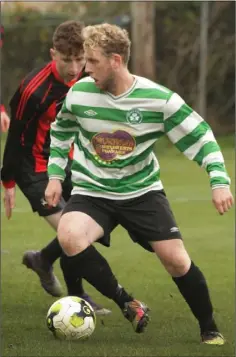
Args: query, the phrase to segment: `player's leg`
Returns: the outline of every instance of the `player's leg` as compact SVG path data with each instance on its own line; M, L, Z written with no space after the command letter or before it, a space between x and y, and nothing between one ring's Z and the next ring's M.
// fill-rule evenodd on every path
M17 184L20 189L30 204L33 212L38 212L40 216L44 217L49 216L53 217L52 222L59 221L61 214L62 208L58 207L53 208L49 208L46 201L43 198L43 193L45 188L47 184L47 176L45 172L45 178L42 173L39 180L36 175L30 172L22 172L17 179ZM46 260L42 258L40 252L36 251L29 251L24 254L22 261L25 266L31 269L36 272L39 277L41 284L45 291L54 296L58 297L62 295L62 288L60 283L53 271L52 265Z
M61 257L62 251L61 247L58 241L57 236L47 245L40 250L40 254L45 261L52 266L57 259ZM37 206L38 206L38 213L45 218L47 222L51 225L54 230L57 230L57 228L60 216L54 215L55 214L50 215L49 210L46 203L44 199L44 195L46 187L45 187L41 183L40 188L40 201ZM61 213L65 205L65 202L69 199L72 189L71 174L68 168L67 175L62 185L63 190L62 193L63 198L60 202L56 208L57 212L61 215ZM80 279L80 284L78 281L78 286L80 285L80 293L82 294L84 293L82 285L82 279ZM42 208L40 202L43 202L43 206ZM47 180L46 178L45 183L46 185ZM59 211L58 209L59 206Z
M219 332L213 317L213 309L205 277L198 267L192 262L185 248L178 228L164 192L157 191L153 191L134 201L132 212L129 213L127 209L123 207L123 224L125 228L132 232L133 237L136 235L138 241L146 248L148 242L157 255L177 286L180 292L189 306L192 312L199 322L201 336L203 342L211 344L223 344L224 340L222 336Z
M71 279L71 276L68 276L63 273L65 282L67 287L67 291L68 295L74 296L78 296L88 301L93 308L97 315L107 315L111 313L111 310L108 309L95 302L84 290L82 281L82 277L79 277L75 280ZM51 266L62 254L62 249L57 238L56 238L51 242L39 252L44 261L47 261ZM59 219L54 215L45 217L49 224L57 231L59 221L62 211L60 213Z
M39 277L41 284L45 291L54 296L58 297L62 295L62 288L59 281L53 272L53 263L62 255L62 249L56 236L46 247L45 247L40 251L28 251L23 254L23 264L34 271ZM48 180L47 179L38 181L23 188L21 185L21 189L29 201L34 212L36 212L47 221L54 230L57 230L58 225L62 212L62 210L66 203L63 198L56 207L49 207L44 199L44 194ZM76 295L88 300L95 310L96 314L105 315L109 314L111 311L94 302L90 296L83 290L82 277L78 276L77 280L72 283L76 286L72 289L76 290ZM66 285L68 286L68 284L64 276Z
M213 316L213 308L206 280L203 274L190 258L185 248L173 214L165 194L160 194L156 194L156 199L157 213L161 219L163 228L159 236L159 241L152 242L152 247L177 286L180 292L198 321L200 327L200 331L202 342L212 344L224 344L224 338L219 332Z
M61 286L57 278L54 274L52 276L52 265L62 254L62 249L57 238L57 237L40 251L28 251L24 253L23 260L23 264L30 268L38 274L42 287L50 294L54 296L62 296L62 291ZM75 280L71 280L71 278L63 274L67 289L68 295L73 295L78 296L88 301L93 308L97 315L106 315L111 313L110 309L105 308L99 304L96 303L84 290L81 276ZM44 217L49 224L56 230L61 216L62 211L57 213L49 216Z
M40 280L41 285L45 291L49 294L53 296L58 297L62 296L62 288L60 283L58 279L55 274L54 274L52 265L43 257L40 251L31 250L25 252L22 259L22 263L28 268L35 272L38 276ZM51 216L59 216L60 218L60 214L55 213L55 214Z
M58 238L64 252L61 258L61 265L64 275L73 281L81 274L89 283L105 296L113 300L121 309L126 317L132 322L136 332L142 332L147 324L148 318L146 307L132 297L120 286L109 265L105 259L95 248L92 244L103 237L108 237L117 224L116 220L113 213L106 208L105 200L79 195L73 195L67 203L60 221L58 228Z
M175 239L170 236L167 240L151 242L152 247L161 261L165 268L172 278L199 323L202 342L210 344L224 344L224 338L219 332L213 316L213 308L206 280L203 274L190 258L181 239Z

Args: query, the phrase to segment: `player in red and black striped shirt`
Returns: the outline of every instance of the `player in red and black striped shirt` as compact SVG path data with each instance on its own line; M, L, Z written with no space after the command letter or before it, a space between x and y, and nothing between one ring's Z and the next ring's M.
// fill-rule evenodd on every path
M65 203L69 198L72 187L69 168L67 177L63 185L63 198L57 207L48 207L44 197L44 193L48 182L47 171L47 165L49 157L50 143L50 125L55 118L70 87L79 79L85 75L83 71L84 65L83 41L81 33L83 25L76 21L67 21L58 26L53 35L53 47L50 51L52 61L28 74L19 86L10 102L11 116L11 121L5 148L1 173L1 177L4 188L4 202L6 214L9 220L15 204L15 185L17 184L31 205L33 210L43 217L56 230ZM29 251L24 254L23 263L38 274L43 288L53 296L61 296L61 285L53 273L52 264L61 254L61 248L56 237L49 245L40 251ZM82 280L77 282L76 294L87 299L93 306L97 313L104 314L109 312L93 302L89 296L83 291Z

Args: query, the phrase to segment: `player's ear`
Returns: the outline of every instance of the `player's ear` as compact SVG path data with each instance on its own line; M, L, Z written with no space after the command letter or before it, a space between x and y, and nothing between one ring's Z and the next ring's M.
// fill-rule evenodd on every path
M56 50L52 48L50 48L50 55L53 61L55 58L56 54Z
M113 69L116 70L120 68L122 61L122 57L118 54L112 54L111 59L111 64Z

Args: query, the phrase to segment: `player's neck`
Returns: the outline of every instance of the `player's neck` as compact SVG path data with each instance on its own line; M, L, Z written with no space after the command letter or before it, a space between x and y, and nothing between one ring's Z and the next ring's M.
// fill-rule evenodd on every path
M119 96L127 92L133 85L135 79L133 75L126 69L122 70L124 71L119 72L116 76L113 88L111 89L110 93L115 96Z

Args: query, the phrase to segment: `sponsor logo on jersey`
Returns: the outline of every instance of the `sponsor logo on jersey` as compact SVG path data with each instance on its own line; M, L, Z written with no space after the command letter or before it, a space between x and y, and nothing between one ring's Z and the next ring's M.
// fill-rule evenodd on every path
M97 134L93 136L92 141L93 146L98 157L103 160L107 162L114 160L122 156L132 153L135 148L136 144L135 139L127 132L122 130L118 130L112 133L106 132L102 132Z

